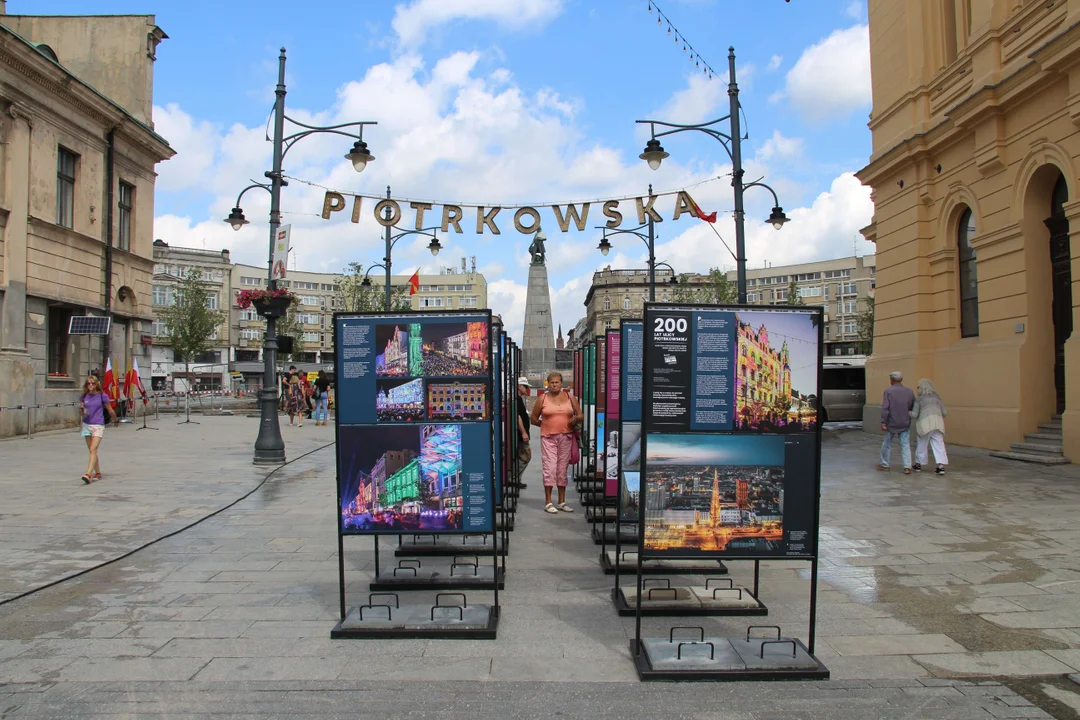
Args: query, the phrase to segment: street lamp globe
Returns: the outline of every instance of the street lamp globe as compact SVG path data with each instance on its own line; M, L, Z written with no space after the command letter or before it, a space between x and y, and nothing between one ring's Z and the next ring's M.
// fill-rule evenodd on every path
M428 250L431 252L432 256L437 256L442 248L442 247L437 237L433 237L432 241L428 244Z
M353 167L356 172L362 172L365 168L367 163L373 161L375 158L368 150L367 144L363 140L358 140L354 142L352 149L344 157L352 163Z
M789 218L785 214L781 206L775 206L772 211L768 220L776 230L780 230L784 224L788 222Z
M363 287L371 287L372 283L369 277L364 277L361 283L362 288Z
M229 217L224 221L231 225L231 226L234 231L239 231L242 227L248 223L240 207L234 207L230 213Z
M652 170L658 170L663 160L670 156L665 152L659 141L655 139L652 139L647 142L646 147L643 153L639 155L639 158L646 161Z
M612 246L608 241L606 237L603 237L598 247L602 254L602 255L607 256L611 250Z

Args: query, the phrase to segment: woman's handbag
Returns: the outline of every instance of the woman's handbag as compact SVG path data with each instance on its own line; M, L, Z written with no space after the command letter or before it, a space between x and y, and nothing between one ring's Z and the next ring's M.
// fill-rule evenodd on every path
M572 441L570 453L570 464L575 465L580 462L580 448L577 433L572 433Z

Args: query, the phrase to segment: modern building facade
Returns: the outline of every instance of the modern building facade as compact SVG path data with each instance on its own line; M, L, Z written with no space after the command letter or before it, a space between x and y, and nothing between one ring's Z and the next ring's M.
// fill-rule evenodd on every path
M231 290L232 270L229 251L225 249L218 251L189 248L172 247L158 238L153 244L152 304L155 314L151 332L152 340L150 379L154 391L185 392L189 390L214 390L231 389L229 372L230 340L228 312L224 314L222 322L213 339L213 347L189 363L176 356L169 342L167 325L158 316L158 311L174 304L179 286L193 269L197 269L209 293L208 308L212 310L225 310L234 294Z
M909 379L932 378L949 407L949 442L1003 450L1039 428L1061 434L1065 456L1080 460L1080 338L1072 332L1075 322L1074 264L1070 228L1080 226L1080 6L1076 1L993 0L896 3L891 0L869 0L873 108L870 121L873 155L858 177L872 188L876 214L862 234L876 243L880 266L873 356L867 362L867 399L879 399L891 370L902 370ZM877 427L878 405L868 404L865 426ZM1060 428L1050 419L1061 414Z
M42 429L75 425L81 417L75 403L84 377L110 360L122 378L130 359L138 357L143 373L149 365L149 340L153 320L151 290L155 166L175 153L152 126L153 73L157 44L166 37L151 16L43 17L5 15L5 2L0 4L0 282L0 405L54 405L34 412L34 427ZM106 335L79 335L68 332L72 316L111 316L111 332ZM0 413L0 437L25 432L26 413Z

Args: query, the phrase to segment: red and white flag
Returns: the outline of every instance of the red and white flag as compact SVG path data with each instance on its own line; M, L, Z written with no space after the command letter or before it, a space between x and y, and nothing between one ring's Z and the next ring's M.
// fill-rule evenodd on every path
M148 403L148 397L141 380L137 363L137 358L133 358L126 375L125 380L125 396L133 403L135 390L138 390L143 401L145 407Z
M113 370L111 363L111 359L107 359L107 363L103 381L103 389L105 393L110 399L110 405L115 408L120 395L120 390L118 380Z
M686 196L690 204L693 214L700 219L706 222L715 223L717 219L717 212L715 211L706 215L703 212L694 200L687 194Z

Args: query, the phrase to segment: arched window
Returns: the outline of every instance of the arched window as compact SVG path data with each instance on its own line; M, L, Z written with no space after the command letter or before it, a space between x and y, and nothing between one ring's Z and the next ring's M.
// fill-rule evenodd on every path
M960 328L962 337L973 337L979 335L977 266L975 253L970 242L975 236L976 228L972 212L968 208L960 217L957 237L960 303Z
M623 309L628 311L631 307L631 301L629 296L625 296L627 297L624 297L623 305Z
M611 309L611 304L610 297L605 297L604 299L603 308L605 311Z

